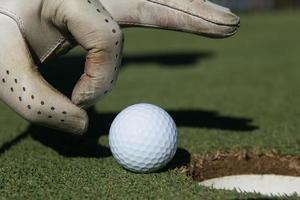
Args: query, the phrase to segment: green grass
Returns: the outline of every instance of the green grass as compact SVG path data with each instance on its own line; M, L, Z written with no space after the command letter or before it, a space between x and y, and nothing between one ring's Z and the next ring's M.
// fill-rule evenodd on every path
M158 199L257 199L260 195L250 194L240 194L233 192L209 190L198 186L191 178L177 172L174 167L188 163L192 155L218 150L234 148L260 148L264 150L276 149L283 154L300 155L300 94L300 80L299 13L285 11L264 14L242 15L242 27L236 36L223 40L212 40L188 34L146 29L131 29L125 30L124 66L120 73L117 85L113 92L96 105L93 117L91 130L86 138L78 138L31 125L17 115L3 104L0 105L0 199ZM128 172L120 167L109 153L107 135L110 122L117 113L126 106L140 102L146 102L156 104L169 111L177 121L179 132L179 152L170 166L161 172L149 174L136 174ZM82 66L84 56L79 48L62 58L42 68L52 84L60 86L61 90L69 90L74 83ZM71 79L67 83L66 78Z

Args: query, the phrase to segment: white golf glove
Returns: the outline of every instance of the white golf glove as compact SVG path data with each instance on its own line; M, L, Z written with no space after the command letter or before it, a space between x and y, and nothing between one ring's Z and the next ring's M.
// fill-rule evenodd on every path
M96 103L103 96L110 92L116 82L118 71L122 56L123 35L119 25L126 27L133 26L144 26L188 32L211 37L226 37L234 34L239 24L239 18L233 14L227 9L203 0L96 0L0 0L0 99L2 100L23 117L31 122L68 132L76 134L83 134L88 128L88 117L84 109ZM73 89L72 99L70 100L46 82L40 74L37 68L39 64L65 53L78 44L88 51L86 60L84 73Z

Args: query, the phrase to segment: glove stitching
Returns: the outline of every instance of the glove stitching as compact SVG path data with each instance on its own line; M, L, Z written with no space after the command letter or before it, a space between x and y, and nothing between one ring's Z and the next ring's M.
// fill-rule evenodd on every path
M50 53L54 53L52 52L65 41L65 39L62 35L57 41L52 44L54 45L51 45L43 55L41 58L41 62L43 62L52 54Z

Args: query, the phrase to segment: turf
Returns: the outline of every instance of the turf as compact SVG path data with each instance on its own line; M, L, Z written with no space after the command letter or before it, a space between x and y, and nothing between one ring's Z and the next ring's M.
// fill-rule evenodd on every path
M300 28L299 22L300 14L292 11L284 11L262 14L242 14L242 27L236 36L223 40L212 40L188 34L146 29L125 29L124 61L117 85L114 90L90 111L92 126L86 138L79 138L29 124L4 105L0 103L0 199L164 199L257 199L260 195L252 194L240 194L233 192L211 190L200 187L189 177L179 172L174 168L189 164L192 155L225 149L246 148L259 148L265 150L275 149L283 154L300 155L300 110L299 106L300 98L299 36ZM173 162L165 169L157 173L147 174L136 174L128 172L119 166L109 152L107 135L110 122L119 111L129 105L141 102L146 102L159 105L171 113L177 123L179 132L179 149ZM76 49L64 57L40 68L43 73L51 83L67 94L82 70L84 52L80 49Z

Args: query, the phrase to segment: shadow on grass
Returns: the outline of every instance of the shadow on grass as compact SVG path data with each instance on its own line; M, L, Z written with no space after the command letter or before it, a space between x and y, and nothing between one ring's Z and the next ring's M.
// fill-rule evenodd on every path
M44 78L52 85L67 96L70 97L73 88L77 81L80 77L84 70L85 57L81 56L73 56L71 57L62 57L46 64L42 64L39 69ZM214 56L212 52L208 51L194 52L177 52L162 54L131 55L126 55L123 57L121 69L126 67L130 64L137 63L141 63L141 68L144 64L151 63L156 63L163 67L175 68L181 67L185 68L205 59L211 58Z
M219 115L217 111L192 110L166 110L171 115L175 122L178 127L191 127L198 128L215 129L233 131L253 131L258 129L257 126L252 125L252 120L247 118L236 117L226 116ZM97 133L101 132L107 134L109 131L110 126L113 120L117 115L118 113L113 112L97 113L92 107L88 112L90 119L90 129L94 130L96 131L91 131L89 137L100 137Z
M167 67L171 68L178 67L183 67L190 66L200 61L200 62L204 59L209 59L215 56L214 55L213 53L208 51L204 51L202 52L176 52L160 54L135 55L125 55L122 62L122 67L126 67L129 64L142 64L153 63L158 64L163 67Z
M117 114L113 112L107 113L97 113L93 108L88 111L90 122L90 127L86 136L82 137L68 134L35 125L30 125L26 131L11 141L6 143L0 147L0 155L28 136L55 150L60 154L67 157L98 157L96 158L111 156L109 148L102 146L98 143L100 136L109 132L109 128L111 123ZM195 110L169 110L170 115L173 117L178 127L191 127L238 131L251 131L257 129L258 127L251 125L252 119L219 115L218 112L213 111ZM40 71L47 81L60 91L69 97L71 96L72 89L83 72L84 61L83 57L78 56L76 57L64 57L49 63L40 67ZM170 67L175 66L183 66L193 64L199 60L209 58L214 55L209 52L189 52L187 53L178 53L143 55L127 56L124 57L123 65L126 66L131 63L156 63ZM171 169L186 164L190 162L190 153L184 149L179 148L174 159L165 169Z
M34 139L58 152L60 154L67 157L104 157L111 156L111 153L108 147L101 146L98 142L101 135L108 134L110 126L117 113L112 112L110 113L97 113L92 107L88 112L90 120L90 126L86 136L77 136L42 127L35 125L30 125L26 131L11 141L5 144L0 147L0 155L29 135ZM192 110L189 111L185 110L166 110L173 118L178 127L190 127L214 129L237 131L251 131L257 129L257 127L253 126L250 119L225 116L219 116L217 112L210 111ZM187 162L187 160L179 160L188 158L188 163L190 155L185 149L179 150L174 162L178 164L183 162Z

